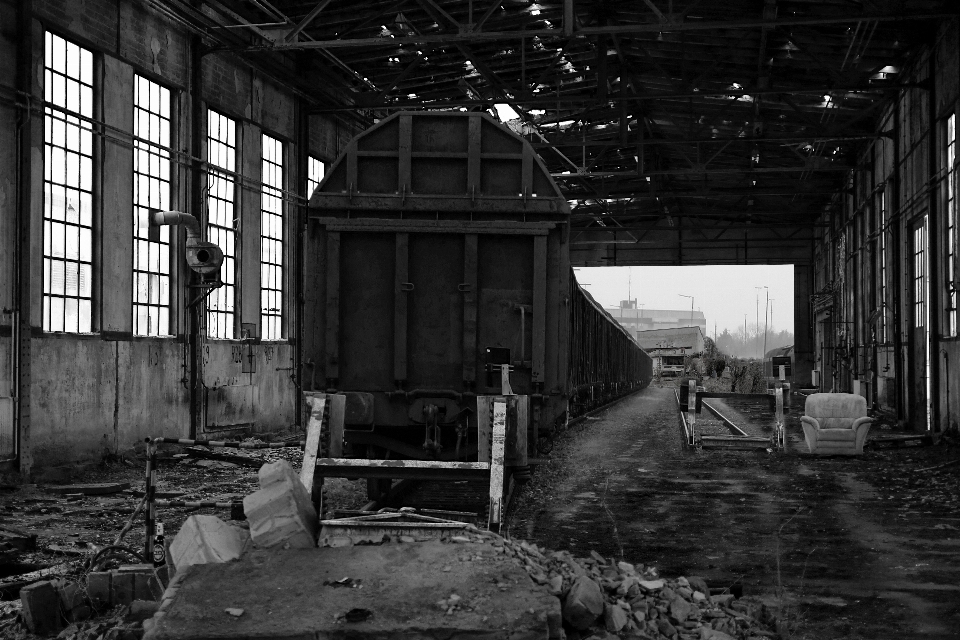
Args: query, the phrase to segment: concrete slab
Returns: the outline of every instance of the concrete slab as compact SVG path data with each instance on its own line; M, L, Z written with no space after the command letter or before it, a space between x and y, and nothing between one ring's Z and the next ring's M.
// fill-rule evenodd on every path
M527 572L491 543L426 542L331 548L255 550L236 562L190 566L171 583L160 611L150 623L144 640L218 640L228 638L296 639L349 638L353 640L397 638L472 640L503 638L514 640L547 640L550 620L559 629L560 601L530 579Z

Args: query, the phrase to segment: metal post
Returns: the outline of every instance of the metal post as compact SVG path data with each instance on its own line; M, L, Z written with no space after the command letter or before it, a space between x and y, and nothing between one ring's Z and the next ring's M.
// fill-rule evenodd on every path
M698 441L696 430L696 399L697 391L696 379L690 379L688 382L688 394L687 417L688 423L690 430L688 445L695 446Z
M155 517L155 491L156 481L157 445L149 437L146 441L147 445L147 458L145 478L145 497L146 501L145 520L144 562L152 562L154 557Z
M488 525L489 530L499 533L502 516L504 485L504 467L507 406L506 397L494 401L491 415L492 425L492 440L490 464L489 512Z
M776 428L775 432L776 442L776 448L782 451L785 447L784 418L784 404L782 383L778 382L775 388L776 418Z

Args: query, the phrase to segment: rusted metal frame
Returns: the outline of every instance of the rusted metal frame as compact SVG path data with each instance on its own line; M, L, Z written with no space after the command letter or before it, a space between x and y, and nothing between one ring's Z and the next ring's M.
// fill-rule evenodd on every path
M802 26L848 24L863 21L891 22L896 21L924 21L955 17L955 13L924 13L910 16L901 14L841 16L825 18L778 19L770 21L760 20L726 21L694 21L665 24L633 24L610 27L577 27L571 33L561 29L512 30L491 32L479 31L467 31L456 34L402 36L386 39L381 37L367 38L316 40L305 42L280 42L267 45L242 45L228 48L232 50L247 51L303 49L323 49L374 46L388 44L395 46L409 44L450 44L450 38L465 42L513 40L521 36L546 38L578 37L605 34L625 35L664 32L704 31L772 27L786 28Z
M320 0L310 12L288 33L284 39L284 42L294 42L301 31L309 25L333 0Z
M412 289L413 285L408 282L409 258L409 235L405 233L397 233L395 237L394 319L394 380L398 389L402 389L407 380L408 300L408 294Z
M385 87L381 88L376 97L378 99L383 99L401 82L414 72L423 62L426 56L425 52L420 54L403 70Z
M613 141L599 138L595 139L589 139L585 142L573 140L552 140L548 143L531 143L535 149L547 146L561 148L566 146L575 147L581 146L594 147L603 147L610 146L614 148L631 149L637 146L653 146L677 144L728 144L733 143L752 144L784 144L793 142L828 141L847 141L874 140L881 137L887 137L880 134L848 135L839 134L822 138L811 136L790 136L754 138L739 137L727 138L705 138L671 139L647 138L622 144Z
M797 38L793 32L787 33L781 28L777 28L789 44L793 45L801 54L807 57L811 60L832 78L834 82L843 82L842 75L833 69L816 55L807 48L809 43ZM800 47L798 43L804 45Z
M661 169L653 171L648 171L643 175L648 176L691 175L696 176L703 174L733 174L745 172L749 170L740 166L720 169ZM837 165L813 168L805 167L762 167L750 169L751 173L761 174L766 173L821 172L845 172L855 168L848 165ZM629 177L636 177L636 171L585 171L578 174L566 174L562 172L551 172L551 176L557 180L580 179L587 177L616 177L620 176Z
M356 21L350 26L342 30L338 35L342 38L347 35L372 23L380 20L384 13L382 9L378 10L375 10L366 16Z
M480 31L483 25L502 4L504 0L495 0L477 23L471 25L471 31L477 32Z
M418 220L414 219L392 220L365 218L340 218L314 217L328 232L370 232L393 233L452 233L456 232L478 234L515 235L547 235L551 229L557 227L555 222L468 221L464 220ZM517 199L513 199L515 212L517 209Z
M723 56L717 56L711 64L704 69L694 78L688 82L684 82L685 86L690 88L691 90L698 85L700 81L701 81L716 70L716 68L726 61ZM749 33L745 33L735 44L731 45L731 48L737 47L749 37ZM699 94L701 92L695 92Z
M816 129L813 137L816 137L825 132L822 123L818 120L814 119L790 98L788 94L784 93L782 94L778 94L779 100L790 106L793 111L797 113L801 121Z
M723 119L732 108L736 106L742 106L738 99L730 99L707 121L705 117L705 122L700 124L698 128L694 129L691 127L689 133L691 137L697 137L706 128ZM691 119L691 123L696 120Z
M788 88L779 88L764 90L705 90L700 92L686 91L677 91L670 93L648 93L623 97L614 95L607 98L607 102L624 100L637 102L688 98L693 97L703 98L721 96L764 95L795 95L812 94L821 95L828 92L893 93L900 89L916 88L914 82L888 86L863 86ZM463 107L488 107L500 100L492 99L463 99L453 100L433 100L401 101L376 105L380 108L393 110L418 109L426 106ZM528 91L527 95L519 94L513 98L514 102L532 107L555 107L557 103L592 104L596 102L595 97L588 97L581 95L531 95ZM312 114L330 113L357 109L353 105L313 109ZM376 88L372 82L363 82L367 85ZM357 74L352 69L344 68L352 74ZM569 119L567 114L559 119ZM628 73L621 76L629 78Z
M867 108L859 111L857 115L852 118L842 122L829 125L826 129L829 131L842 131L849 128L856 123L872 116L877 110L887 106L892 98L882 98L877 100ZM816 140L820 143L820 137ZM824 138L830 139L829 135Z
M646 5L650 8L657 17L661 24L672 24L672 21L665 16L656 6L651 0L643 0Z
M329 383L339 378L339 346L340 304L340 232L327 230L326 272L326 337L325 341L326 359L326 370Z
M437 210L474 212L475 214L511 212L515 214L519 209L528 213L557 214L563 209L557 197L529 198L524 202L510 196L489 196L483 195L474 197L470 195L456 196L420 194L352 194L325 194L321 201L328 208L346 211L361 210L367 208L391 208L412 212L428 212L434 215Z
M417 3L439 24L445 21L455 27L460 32L464 32L464 28L462 24L450 15L433 0L416 0Z
M563 0L563 7L562 28L564 35L568 36L568 37L573 35L576 28L576 17L574 7L574 0Z

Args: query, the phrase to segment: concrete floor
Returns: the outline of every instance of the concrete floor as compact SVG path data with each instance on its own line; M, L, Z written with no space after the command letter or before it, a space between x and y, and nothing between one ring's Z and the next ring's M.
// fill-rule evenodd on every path
M650 387L564 435L553 451L551 464L542 466L509 519L509 533L553 549L567 549L580 556L595 550L604 555L657 566L665 576L701 575L713 586L741 584L745 593L759 595L782 611L785 635L794 638L960 638L960 510L956 488L960 465L921 474L918 470L958 458L943 446L869 451L861 458L818 458L804 455L797 411L788 420L788 453L707 450L699 453L684 448L672 388Z

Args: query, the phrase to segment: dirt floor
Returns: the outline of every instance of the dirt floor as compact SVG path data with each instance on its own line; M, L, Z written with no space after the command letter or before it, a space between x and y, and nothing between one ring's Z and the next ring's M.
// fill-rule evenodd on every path
M960 450L943 445L874 449L857 458L835 457L816 458L806 454L797 406L786 421L788 444L786 453L706 449L698 453L684 447L673 388L652 386L565 433L524 491L509 518L509 534L554 549L566 549L578 556L592 551L657 566L663 575L701 575L713 586L741 585L745 594L756 594L781 612L783 636L791 638L890 638L960 638L960 463ZM772 415L766 407L753 403L715 401L729 418L755 436L772 433ZM711 425L706 409L697 419ZM886 432L880 424L873 433Z
M564 433L518 497L504 533L555 550L588 557L591 551L658 568L663 576L701 575L714 587L729 586L762 597L781 612L784 638L960 638L960 463L960 450L943 445L868 450L861 458L815 458L805 454L798 407L787 418L788 452L689 450L683 444L673 387L652 386ZM113 541L141 502L145 462L132 453L68 480L75 483L129 483L129 488L116 493L89 496L62 494L63 486L52 483L0 489L0 524L38 534L36 551L0 551L0 587L22 571L54 565L57 574L82 575L82 562ZM234 462L198 459L182 447L168 447L162 455L158 475L161 496L185 500L237 500L256 489L256 468L282 456L299 468L300 450L228 451ZM773 416L763 404L713 400L726 415L752 435L770 436ZM328 500L338 508L355 509L367 502L362 482L328 480ZM208 513L229 519L229 510L165 507L157 513L171 537L190 513ZM121 543L139 551L144 543L141 515ZM722 432L722 424L705 411L697 418L701 429ZM14 604L0 602L0 626L17 612ZM0 601L17 598L15 588L0 597Z

